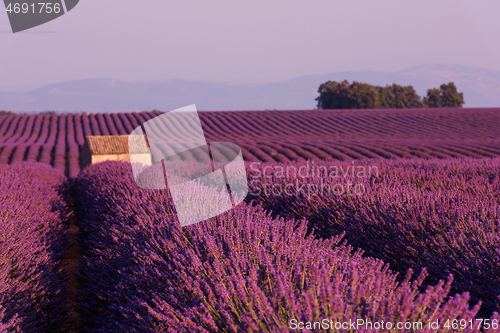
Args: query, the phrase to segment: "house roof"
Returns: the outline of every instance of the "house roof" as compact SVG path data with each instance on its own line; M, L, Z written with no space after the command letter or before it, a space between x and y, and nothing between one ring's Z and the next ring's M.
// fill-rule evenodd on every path
M129 154L129 140L131 152L136 154L143 153L150 153L147 143L143 135L114 135L110 136L87 136L86 139L91 155L106 155L125 154Z

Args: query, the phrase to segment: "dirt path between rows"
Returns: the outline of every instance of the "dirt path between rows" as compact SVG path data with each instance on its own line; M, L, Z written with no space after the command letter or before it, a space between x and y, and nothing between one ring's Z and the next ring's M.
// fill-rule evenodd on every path
M76 311L77 305L76 298L81 291L81 286L75 277L78 273L78 268L79 260L83 258L81 251L81 247L78 240L78 233L79 229L74 212L73 199L70 197L68 201L69 207L71 210L69 230L68 230L70 238L66 248L65 256L62 261L64 274L69 278L66 282L68 288L67 303L70 309L69 313L70 317L66 324L62 327L61 332L74 333L80 332L82 325L79 319L79 315Z

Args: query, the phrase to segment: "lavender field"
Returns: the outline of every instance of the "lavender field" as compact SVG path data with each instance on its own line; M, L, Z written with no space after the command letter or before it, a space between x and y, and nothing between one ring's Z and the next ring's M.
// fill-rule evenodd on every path
M370 158L420 158L495 157L500 156L500 108L481 108L473 109L451 108L435 108L429 109L319 110L212 112L199 112L204 133L208 141L233 142L241 147L244 159L248 161L273 162L305 161L313 159L346 161ZM24 161L36 161L49 164L74 179L83 167L79 162L86 136L128 135L138 126L164 112L153 112L40 114L0 115L0 165ZM181 122L174 126L183 127Z
M78 162L85 133L122 134L154 116L157 112L102 115L13 115L0 117L0 332L392 332L500 332L500 173L498 109L478 109L476 119L466 112L471 109L428 111L313 111L299 115L297 111L281 113L283 120L271 112L215 113L200 115L209 140L237 142L242 148L249 190L245 202L218 216L181 228L170 190L142 189L135 184L130 163L108 161L81 168ZM211 198L200 194L197 202L209 208Z
M481 221L471 221L470 225L458 224L469 214L453 215L453 207L436 207L423 199L415 209L427 208L421 226L415 225L412 219L396 221L389 218L379 221L380 228L370 227L370 221L345 221L341 227L334 224L336 214L339 221L359 209L359 214L376 216L391 207L389 198L370 212L365 212L363 201L356 201L340 210L335 209L354 197L327 197L338 206L332 207L320 199L291 198L296 204L292 208L283 196L273 200L259 195L231 211L220 216L182 229L176 219L168 192L139 189L135 184L129 166L120 162L104 162L86 169L75 181L85 259L82 266L83 290L80 311L87 331L111 332L117 329L138 332L284 332L290 329L290 321L320 321L326 317L338 322L361 319L396 322L461 321L466 324L477 315L481 305L476 299L472 307L467 287L475 292L492 281L489 274L497 273L498 237L491 235L499 201L483 216L491 216L483 228L477 226ZM407 176L399 182L412 188L412 181L419 185L434 173L457 172L457 165L424 163L422 173L411 173L412 163L406 162L401 165L379 162L382 170L392 175ZM445 244L438 245L446 236L457 237L458 243L452 250L466 252L465 258L454 265L458 256L446 258ZM426 228L433 223L439 231L436 214L445 210L455 218L443 232ZM435 254L416 260L413 252L425 246L422 242L428 238L430 246L436 246ZM500 166L499 161L477 161L476 169L492 172ZM498 305L489 296L499 292L497 283L483 293L490 308ZM402 189L393 194L403 200L415 199L415 193ZM478 267L484 270L482 282L466 275ZM262 208L263 202L272 203L272 213L285 213L286 217L272 216ZM477 238L469 239L462 236L482 232L488 242L481 245ZM380 177L378 192L388 192L389 179ZM322 219L313 215L322 211L330 211L333 217ZM407 207L399 209L398 214L411 214L414 208ZM443 185L443 190L453 190L454 179ZM311 223L318 226L318 237L309 231ZM499 315L490 311L491 322L498 322ZM458 272L458 281L445 273ZM483 185L482 191L494 190L494 186ZM398 240L394 235L406 233L406 247L402 235ZM364 186L378 183L373 179L368 179ZM366 254L382 256L386 261L370 257ZM440 272L435 267L448 261ZM365 222L365 237L359 233ZM390 269L390 263L403 274ZM464 331L478 331L475 326ZM419 273L413 275L412 264ZM291 210L277 209L284 205ZM476 185L485 179L478 178ZM470 288L471 282L479 284Z
M456 292L469 292L474 303L482 300L481 314L489 314L500 309L500 201L500 159L465 159L425 160L414 159L389 161L374 160L352 163L311 162L308 167L303 163L270 164L249 163L249 182L251 190L247 198L248 202L260 204L274 215L286 218L306 218L309 223L309 229L320 238L327 238L343 233L349 244L364 250L366 255L382 259L403 276L408 269L420 271L426 267L429 274L426 282L433 284L453 273L454 279L451 291ZM307 169L311 172L308 178L299 176L301 170L304 177Z
M0 245L0 332L46 332L57 331L67 319L67 311L64 300L66 289L60 264L63 254L66 235L65 230L68 211L60 190L65 177L48 165L34 162L25 162L7 166L0 166Z

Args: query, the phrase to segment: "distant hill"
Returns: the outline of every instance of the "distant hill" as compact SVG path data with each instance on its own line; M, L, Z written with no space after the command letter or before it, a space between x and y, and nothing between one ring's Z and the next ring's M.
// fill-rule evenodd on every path
M443 83L454 82L460 92L464 92L465 107L500 107L500 71L464 66L439 64L414 67L390 73L370 71L352 71L315 75L308 75L277 83L252 85L244 84L236 85L212 82L181 80L180 79L146 83L126 82L115 79L91 79L56 83L25 92L0 90L0 110L31 112L47 111L70 112L86 111L94 112L150 110L156 109L166 111L191 104L196 104L199 110L223 110L312 109L316 107L317 86L328 80L340 81L345 79L360 81L375 85L382 85L396 83L403 85L412 85L420 96L425 95L428 88L438 87Z

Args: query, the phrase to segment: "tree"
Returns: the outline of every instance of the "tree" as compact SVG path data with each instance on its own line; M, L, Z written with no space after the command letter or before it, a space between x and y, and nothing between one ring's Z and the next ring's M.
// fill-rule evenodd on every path
M428 89L426 98L425 96L424 99L424 103L427 107L432 108L441 107L441 97L440 90L436 88L431 88L433 89Z
M391 86L387 85L386 87L379 87L380 105L381 108L420 108L424 106L424 104L421 100L412 86L403 86L395 84Z
M319 102L317 105L318 109L353 109L378 108L380 104L377 88L365 83L361 83L354 81L351 85L346 79L342 82L329 81L320 85L318 91L320 95L315 99Z
M463 92L459 93L458 94L457 89L453 82L449 82L448 85L444 84L443 83L440 87L441 95L441 103L442 107L460 107L464 104L463 93Z
M11 111L8 111L2 110L1 112L0 110L0 115L14 115L17 114Z
M333 81L328 81L320 85L318 91L320 95L315 99L318 101L317 105L318 109L342 109L349 108L349 103L347 91L349 84L347 80L345 80L341 83Z
M458 93L456 87L452 81L447 84L441 84L440 89L436 88L428 89L426 98L424 98L424 102L428 108L444 107L460 107L464 104L463 93Z
M320 85L318 91L320 95L316 99L318 109L355 109L378 108L418 108L427 107L431 108L438 107L460 107L464 104L463 93L458 93L454 83L442 84L439 89L437 88L428 89L427 96L421 99L411 85L403 86L397 84L387 85L385 87L375 86L354 81L351 85L346 79L342 82L328 81Z
M354 81L349 87L347 91L348 93L349 105L351 109L372 109L380 107L379 93L377 87L365 83L361 83Z

